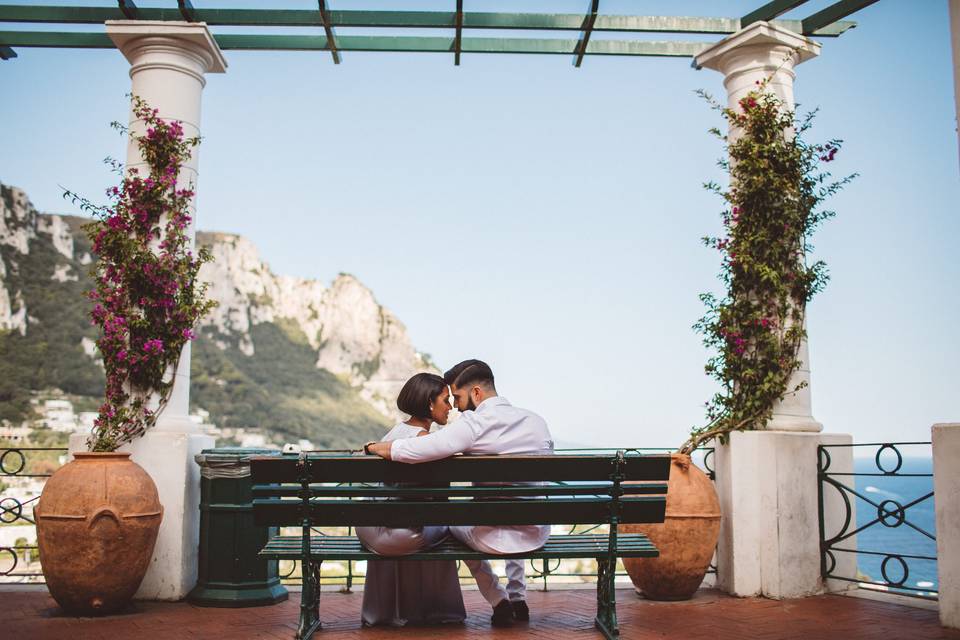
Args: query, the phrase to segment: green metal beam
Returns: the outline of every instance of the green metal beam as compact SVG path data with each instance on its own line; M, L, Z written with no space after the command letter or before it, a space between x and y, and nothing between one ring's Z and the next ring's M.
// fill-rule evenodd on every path
M813 35L819 30L840 20L878 1L879 0L842 0L802 20L802 33L805 35Z
M449 53L454 51L454 38L448 37L362 36L337 36L338 50L345 51L415 52L438 52ZM694 57L711 43L702 42L664 41L594 41L588 44L584 55L679 57ZM570 39L476 38L462 38L463 53L542 54L573 55L579 41ZM115 48L106 33L0 31L0 46L15 47L79 48ZM235 35L223 34L213 36L222 50L289 50L318 51L329 50L326 35Z
M791 10L807 2L809 0L773 0L742 17L740 22L742 28L746 27L755 22L762 21L770 21Z
M104 33L60 32L46 32L6 31L0 33L0 46L15 47L64 48L115 48L113 41Z
M321 17L324 30L327 38L330 43L330 50L334 64L340 64L341 59L339 54L336 36L333 25L330 18L329 12L326 6L325 0L318 0L319 4L319 10Z
M590 5L589 10L583 21L581 37L576 47L574 65L578 69L581 65L598 15L599 7L599 0L590 0Z
M138 7L135 5L134 0L118 0L118 6L125 18L133 20L138 18Z
M195 11L190 0L178 0L178 10L183 20L189 22L198 22L195 18Z
M462 47L463 10L463 0L456 0L455 28L454 45L454 60L455 66L459 66L461 57Z
M740 29L740 20L732 18L597 15L593 31L643 33L661 33L732 34ZM438 28L457 29L457 12L332 10L328 12L331 27L390 28ZM193 9L193 18L212 26L303 27L324 27L324 22L318 11L290 9ZM0 5L0 22L84 24L101 24L106 21L128 19L121 7L88 7L11 5ZM583 31L584 19L583 14L557 14L464 12L462 29L513 29L559 31ZM135 8L131 0L125 0L125 6L135 9L138 19L178 21L183 19L178 8ZM854 22L833 22L808 34L820 37L836 37L855 25ZM803 25L797 19L774 22L784 28L800 33Z

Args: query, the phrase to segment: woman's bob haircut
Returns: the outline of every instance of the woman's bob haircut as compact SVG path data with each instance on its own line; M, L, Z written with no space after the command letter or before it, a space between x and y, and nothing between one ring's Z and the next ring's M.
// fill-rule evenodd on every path
M443 378L437 375L428 373L418 373L410 378L404 385L400 391L397 400L397 406L399 410L414 417L424 419L431 419L431 404L439 395L448 393L448 388Z

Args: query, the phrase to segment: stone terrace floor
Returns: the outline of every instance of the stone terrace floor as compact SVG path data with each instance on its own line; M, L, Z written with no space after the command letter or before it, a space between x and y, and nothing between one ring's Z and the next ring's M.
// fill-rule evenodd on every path
M690 602L656 603L640 599L631 589L618 590L618 612L623 640L662 638L680 640L701 638L742 640L751 639L960 639L960 632L940 628L936 611L860 598L831 595L784 601L733 598L711 590L701 590ZM42 588L2 587L0 593L0 637L19 640L109 640L292 639L296 623L299 593L291 593L291 600L274 606L239 609L200 608L184 603L136 602L127 613L100 618L76 618L65 616ZM464 591L469 617L464 625L394 629L388 628L360 628L359 615L362 594L324 593L320 604L325 627L314 636L319 640L395 640L420 638L516 640L523 637L555 640L603 638L594 628L595 591L581 588L547 592L531 591L528 595L532 613L531 622L508 629L492 629L489 624L489 608L476 591Z

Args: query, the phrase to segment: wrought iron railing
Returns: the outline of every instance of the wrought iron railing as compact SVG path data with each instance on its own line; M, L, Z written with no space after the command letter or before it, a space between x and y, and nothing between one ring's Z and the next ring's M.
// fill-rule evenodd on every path
M527 560L528 566L526 576L529 582L542 581L542 590L548 590L551 579L568 582L595 579L597 574L594 560L576 561L553 559ZM355 583L363 582L364 574L356 561L325 563L330 566L321 574L321 584L340 585L342 591L349 592ZM628 454L672 453L676 449L664 448L569 448L555 451L570 454L581 453L614 454L620 449ZM715 480L715 471L713 467L714 447L702 447L694 452L694 461L708 476L711 480ZM293 585L299 584L300 569L298 560L281 561L280 576L284 582ZM579 525L571 528L568 533L572 535L594 532L603 533L607 531L606 525L583 526ZM352 528L338 531L315 527L312 532L318 535L352 535ZM617 562L616 578L624 578L628 576L621 561ZM711 563L707 575L716 575L716 566ZM461 571L461 580L470 583L471 578Z
M59 466L59 458L67 453L67 448L47 447L2 447L0 451L0 483L4 484L0 495L0 583L42 582L42 573L40 569L33 510L42 490L43 483L52 473L43 472L43 468L52 466L40 464L45 460L51 462L51 457L57 460L55 464ZM25 540L26 544L18 544L18 540Z
M930 442L902 442L896 443L839 444L818 446L821 573L824 578L852 582L862 587L933 599L937 598L935 517L933 508L932 457ZM841 522L837 531L826 531L825 502L829 500L836 504L838 496L843 512L832 517ZM853 468L842 468L833 458L842 450L852 448L854 455ZM856 576L842 570L837 557L850 558L850 553L856 558ZM860 453L873 454L871 458L859 457Z

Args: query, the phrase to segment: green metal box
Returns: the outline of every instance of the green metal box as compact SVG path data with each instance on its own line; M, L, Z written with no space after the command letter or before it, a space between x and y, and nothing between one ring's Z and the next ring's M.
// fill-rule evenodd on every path
M276 449L228 448L205 449L195 458L201 469L201 490L198 583L186 598L193 605L215 607L247 607L273 604L288 599L287 590L281 585L278 573L278 561L258 558L258 553L277 532L277 527L256 526L253 521L252 506L252 484L250 474L249 457L259 455L281 455Z

